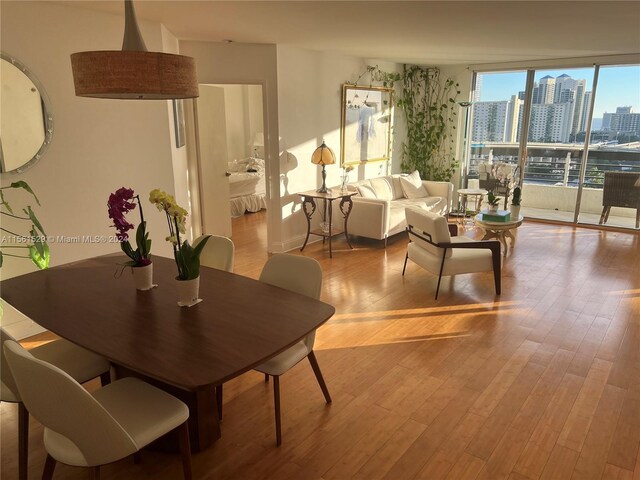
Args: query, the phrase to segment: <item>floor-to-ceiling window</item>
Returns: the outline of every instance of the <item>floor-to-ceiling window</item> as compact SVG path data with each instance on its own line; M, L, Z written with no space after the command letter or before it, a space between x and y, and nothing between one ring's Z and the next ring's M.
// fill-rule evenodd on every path
M602 222L609 226L638 228L638 208L640 208L640 65L631 66L603 66L599 68L597 94L595 98L586 168L580 204L578 222L596 224ZM580 132L578 140L585 142L585 132Z
M636 228L636 209L622 207L640 197L640 182L632 175L640 171L640 65L498 72L476 72L472 102L467 106L469 119L467 158L463 185L469 187L482 186L483 178L490 178L496 174L496 165L507 164L514 176L520 177L523 190L522 213L527 217L571 222L594 223L605 220L608 225Z

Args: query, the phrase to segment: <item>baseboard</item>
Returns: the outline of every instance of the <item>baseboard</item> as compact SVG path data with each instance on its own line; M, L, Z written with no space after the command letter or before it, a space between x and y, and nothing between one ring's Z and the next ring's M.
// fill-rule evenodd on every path
M284 242L279 242L272 244L269 253L283 253L298 249L298 251L304 242L306 235L306 233L292 238ZM320 241L322 238L314 235L310 235L307 245Z

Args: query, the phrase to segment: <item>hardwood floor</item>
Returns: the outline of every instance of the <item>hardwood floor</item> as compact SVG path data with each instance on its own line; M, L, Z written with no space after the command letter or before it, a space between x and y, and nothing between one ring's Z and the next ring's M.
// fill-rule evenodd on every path
M393 237L385 251L381 243L358 238L351 252L342 238L335 241L333 260L320 242L309 245L303 254L320 260L324 273L323 300L336 306L337 314L316 335L316 355L334 402L327 406L308 362L302 362L281 378L283 446L275 448L272 384L264 382L263 374L248 373L226 385L222 438L211 449L193 456L194 479L392 479L640 479L640 238L637 233L611 232L526 222L518 229L518 242L503 264L503 295L495 297L491 272L443 279L438 301L433 301L437 278L409 262L405 278L401 276L407 240L404 234ZM267 257L264 214L253 214L234 220L235 272L257 278ZM181 479L179 456L145 451L138 466L130 458L102 468L103 478ZM16 478L16 406L1 405L2 479ZM33 419L30 438L30 478L40 478L45 457L41 427ZM87 472L58 464L55 479L84 479Z

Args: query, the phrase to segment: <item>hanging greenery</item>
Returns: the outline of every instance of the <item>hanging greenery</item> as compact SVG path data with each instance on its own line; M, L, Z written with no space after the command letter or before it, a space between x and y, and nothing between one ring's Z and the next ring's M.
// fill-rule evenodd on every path
M396 104L404 113L407 129L407 136L402 142L401 170L408 173L418 169L422 179L441 181L449 181L460 164L455 157L455 141L457 98L460 93L459 84L450 78L441 79L438 67L404 66L402 73L391 73L382 71L376 66L368 66L366 71L357 79L356 83L368 72L372 82L380 82L383 86L395 88L397 95Z

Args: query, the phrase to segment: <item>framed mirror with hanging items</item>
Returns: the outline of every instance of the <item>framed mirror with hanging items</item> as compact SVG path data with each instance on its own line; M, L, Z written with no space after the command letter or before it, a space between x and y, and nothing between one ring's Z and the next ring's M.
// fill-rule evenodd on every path
M389 88L368 86L364 87L345 84L343 88L342 97L341 159L341 166L355 165L365 162L385 161L390 159L391 134L393 118L393 90Z
M53 134L53 117L49 100L43 87L33 73L29 71L25 65L10 55L0 51L0 112L0 173L21 173L35 164L43 156L50 144Z

